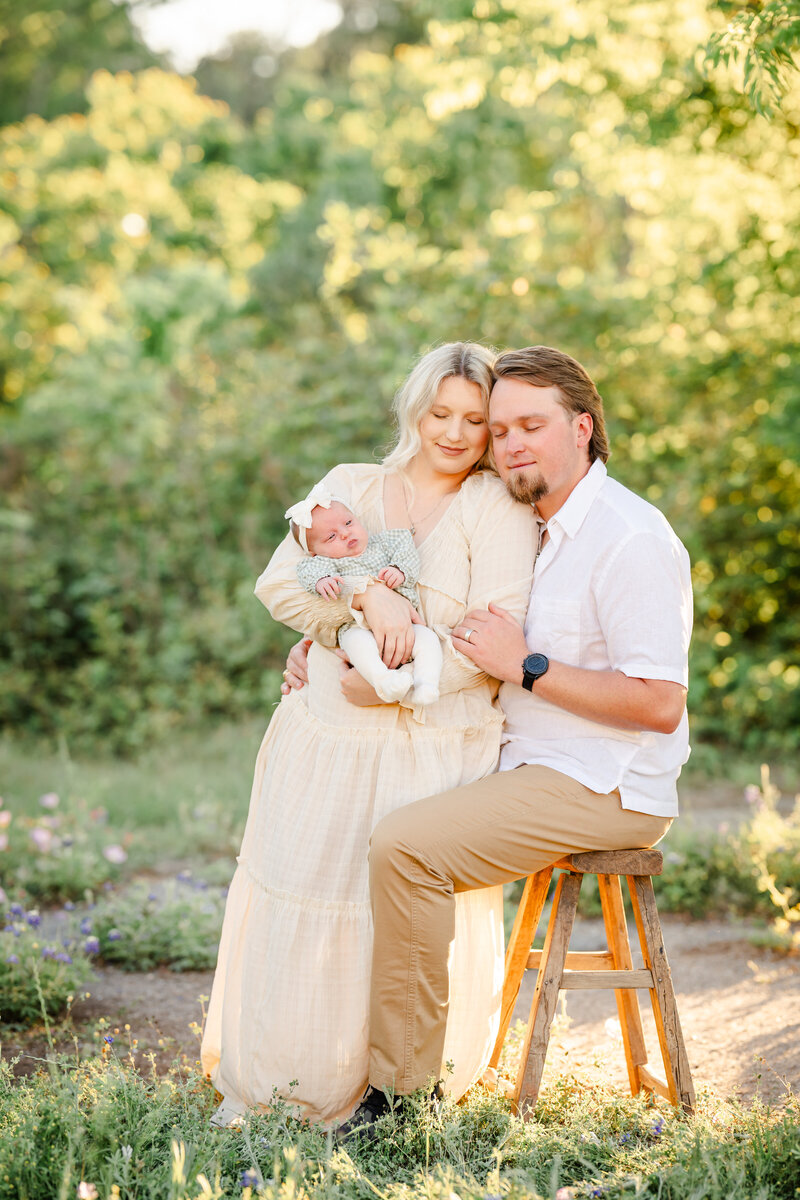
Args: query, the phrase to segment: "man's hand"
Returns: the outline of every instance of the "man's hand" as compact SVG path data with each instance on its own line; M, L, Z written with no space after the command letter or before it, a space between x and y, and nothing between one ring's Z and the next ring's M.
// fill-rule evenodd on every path
M405 580L405 575L400 569L395 566L390 565L381 569L378 574L377 578L383 582L390 588L394 590L403 584Z
M316 592L327 599L334 599L339 596L344 581L342 577L338 576L327 576L319 580L316 585Z
M452 639L453 646L489 675L506 682L521 684L523 676L522 663L529 652L522 627L510 613L496 605L490 603L488 610L477 610L468 613L460 625L453 630Z
M285 669L283 673L283 682L281 686L281 693L286 696L294 689L300 689L308 683L308 670L307 666L308 652L313 640L309 638L305 638L293 646L288 655Z
M345 652L341 648L336 650L336 654L342 660L340 668L340 685L343 696L350 703L357 706L370 706L384 704L374 689L359 673L350 663Z
M353 597L353 608L360 608L375 639L383 661L388 668L394 669L411 658L414 646L413 624L422 624L422 620L408 600L381 583L376 583Z

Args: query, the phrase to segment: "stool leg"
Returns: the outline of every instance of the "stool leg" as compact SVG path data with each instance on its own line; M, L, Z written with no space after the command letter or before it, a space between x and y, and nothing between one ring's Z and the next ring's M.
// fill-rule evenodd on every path
M620 877L600 874L597 878L608 947L613 957L614 970L633 970L633 964L624 908ZM648 1062L637 992L633 989L618 989L615 993L632 1096L636 1095L642 1088L639 1066Z
M628 876L627 880L645 965L652 973L654 985L650 992L653 1009L671 1101L677 1107L681 1107L689 1114L695 1109L695 1095L665 948L651 880L650 876Z
M537 979L518 1078L516 1102L517 1109L526 1120L532 1114L538 1096L552 1021L554 1016L582 880L580 873L561 874L557 885Z
M517 912L505 956L505 970L499 1030L488 1068L497 1068L502 1048L516 1003L527 962L550 885L553 868L548 867L527 879Z

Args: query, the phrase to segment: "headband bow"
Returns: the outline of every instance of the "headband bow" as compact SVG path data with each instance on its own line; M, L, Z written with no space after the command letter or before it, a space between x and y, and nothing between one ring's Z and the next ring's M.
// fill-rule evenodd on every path
M299 542L304 550L308 554L307 534L312 525L312 515L314 508L319 507L328 509L333 502L343 503L349 509L348 503L330 492L323 483L318 483L311 490L306 498L289 508L285 514L285 518L297 526Z

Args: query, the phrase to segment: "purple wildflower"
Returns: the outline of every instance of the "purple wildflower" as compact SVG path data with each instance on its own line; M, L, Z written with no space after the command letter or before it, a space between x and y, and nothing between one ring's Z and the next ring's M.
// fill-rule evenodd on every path
M87 939L84 945L84 949L87 954L95 954L99 952L100 948L99 939L95 936L87 938Z
M92 926L90 918L84 918L80 924L80 932L85 935L91 934L92 930Z
M71 964L73 960L70 955L64 952L59 952L55 957L58 962L66 964Z
M107 937L109 942L121 940L123 936L121 932L117 929L113 927L108 933Z
M20 916L24 914L24 909L19 903L15 903L10 906L10 912L16 916Z
M114 1037L111 1035L105 1035L103 1041L110 1045L114 1043Z
M657 1137L662 1133L665 1127L665 1122L662 1117L658 1117L654 1122L652 1128L652 1134Z
M26 916L27 923L30 927L35 928L41 924L41 915L35 910L28 912Z
M41 957L47 959L54 959L56 956L56 952L52 947L44 946L41 951Z
M260 1178L257 1170L253 1169L248 1169L243 1173L240 1181L240 1185L242 1188L251 1187L258 1187L260 1182Z
M5 958L5 963L15 965L19 963L19 958L16 954L11 954Z
M51 792L40 796L39 801L41 807L52 810L58 807L60 800L58 794Z
M65 911L74 911L75 907L74 902L70 901L66 901L64 905Z

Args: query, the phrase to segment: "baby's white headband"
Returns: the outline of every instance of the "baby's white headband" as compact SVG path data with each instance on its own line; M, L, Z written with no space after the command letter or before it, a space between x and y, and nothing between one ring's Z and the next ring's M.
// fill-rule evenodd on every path
M313 509L317 507L328 509L333 502L339 502L349 509L348 502L331 493L324 484L318 483L311 490L307 497L287 510L284 517L296 525L298 533L298 539L302 548L308 553L307 535L312 525L312 517Z

